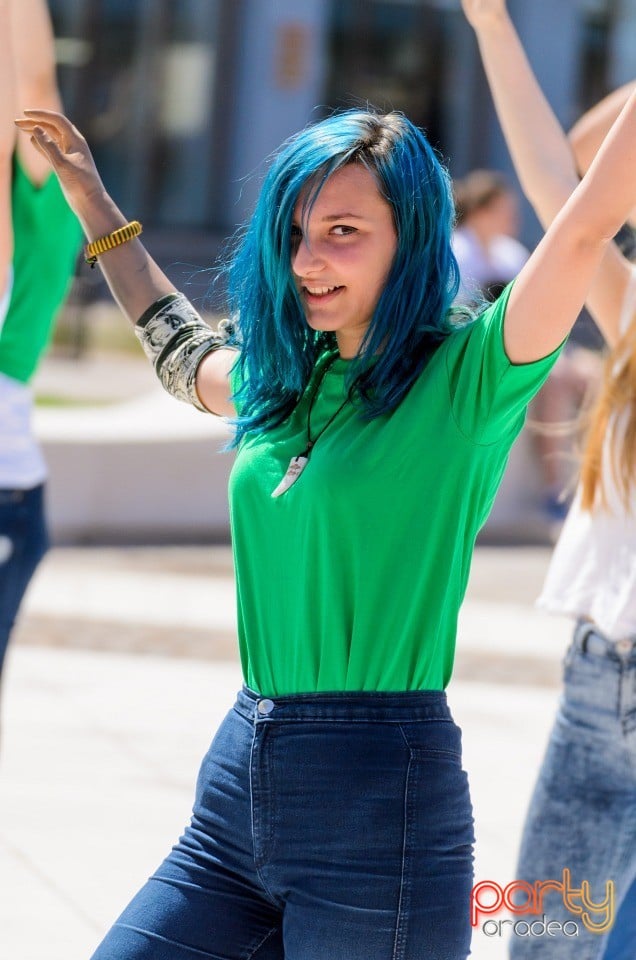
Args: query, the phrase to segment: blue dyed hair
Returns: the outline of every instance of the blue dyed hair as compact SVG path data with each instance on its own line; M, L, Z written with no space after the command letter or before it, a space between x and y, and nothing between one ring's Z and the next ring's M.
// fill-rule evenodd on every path
M312 330L307 323L291 269L293 212L303 188L307 188L309 210L325 181L336 171L351 163L362 163L376 179L380 192L392 208L397 235L397 248L394 260L357 357L350 365L349 386L363 416L373 418L392 410L403 398L437 347L454 329L451 305L459 287L459 271L450 243L454 212L449 176L421 131L402 114L353 110L334 115L301 131L284 143L272 161L252 217L239 238L226 268L230 311L237 322L236 344L241 348L239 367L241 387L234 397L242 413L237 422L236 444L247 431L264 431L283 421L293 410L306 386L318 357L329 347L336 348L335 335ZM378 354L375 364L367 361Z

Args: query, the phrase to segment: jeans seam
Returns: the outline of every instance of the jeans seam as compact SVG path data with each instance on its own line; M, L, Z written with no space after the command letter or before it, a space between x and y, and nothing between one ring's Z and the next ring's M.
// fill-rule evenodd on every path
M413 751L411 747L401 724L399 724L399 730L409 752L409 759L406 772L404 787L404 800L403 804L404 816L404 821L400 883L400 887L398 899L393 954L393 960L401 960L404 953L404 922L408 907L408 882L406 877L408 848L411 818L411 772L413 764Z
M254 957L257 952L266 942L270 937L280 929L279 925L273 927L268 931L266 933L252 950L246 956L245 960L250 960Z
M252 842L254 869L263 889L264 894L277 909L281 909L280 904L274 896L263 877L258 861L257 850L256 823L254 789L254 756L256 745L257 725L254 724L253 729L252 742L250 750L249 780L250 786L250 811L252 834ZM271 845L272 840L271 830L268 839Z
M219 955L211 953L209 951L198 948L185 943L180 943L170 938L161 935L152 930L148 930L133 924L117 921L114 926L133 931L151 939L154 939L161 942L174 945L180 948L184 948L193 953L210 960L220 960Z

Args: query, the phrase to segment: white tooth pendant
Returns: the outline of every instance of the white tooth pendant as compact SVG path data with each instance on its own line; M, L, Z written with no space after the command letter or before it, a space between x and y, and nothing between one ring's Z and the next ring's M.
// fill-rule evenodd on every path
M281 481L271 494L271 498L277 498L283 494L294 484L305 468L309 460L308 456L300 455L291 459L286 473Z

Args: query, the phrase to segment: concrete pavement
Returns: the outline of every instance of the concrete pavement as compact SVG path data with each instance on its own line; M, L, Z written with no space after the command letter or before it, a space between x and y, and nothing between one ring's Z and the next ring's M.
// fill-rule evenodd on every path
M167 852L187 821L198 763L241 681L231 640L234 622L230 559L226 548L55 550L44 563L32 588L5 679L0 789L0 958L10 960L86 960L123 905ZM514 878L515 856L523 815L558 696L558 661L569 637L569 624L535 612L532 606L548 554L545 550L496 550L478 549L469 594L462 616L457 672L449 694L454 713L464 732L465 763L471 779L477 831L476 878L506 883ZM504 942L476 933L473 948L475 960L504 960ZM189 600L177 609L175 596Z

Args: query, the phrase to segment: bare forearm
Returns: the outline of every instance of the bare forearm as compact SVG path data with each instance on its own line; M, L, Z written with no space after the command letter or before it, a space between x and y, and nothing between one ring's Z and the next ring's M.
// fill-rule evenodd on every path
M544 227L550 224L577 184L578 178L571 150L566 136L540 88L510 17L504 10L491 15L474 24L482 58L500 123L522 187Z
M15 143L16 132L13 120L15 116L16 104L15 61L14 53L11 41L10 24L11 13L9 0L0 0L0 153L4 160L12 155Z
M35 106L58 111L62 108L57 84L53 30L46 0L9 0L11 11L11 32L16 64L16 90L17 110L14 117L27 108ZM33 183L42 184L50 174L50 166L31 144L26 136L18 135L17 150L22 166Z
M14 73L14 62L9 30L10 17L9 0L0 0L0 99L0 298L6 289L13 252L12 207L11 203L12 159L15 143L15 128L12 114L15 108Z
M568 205L572 209L570 213L583 237L592 242L608 240L616 234L636 204L636 91L630 97L604 141L589 169Z
M54 41L54 37L46 0L9 0L11 11L11 32L16 61L16 78L19 110L35 105L52 109L59 109L60 103L57 86Z
M610 131L588 172L558 215L519 276L508 305L505 332L506 348L512 362L525 362L545 355L558 344L569 331L585 299L593 292L595 313L610 342L615 342L618 328L616 299L625 288L626 264L612 245L611 238L636 202L636 94L634 94Z
M93 241L105 236L125 225L126 219L104 187L85 139L66 117L51 111L36 109L25 111L25 116L16 121L20 130L30 137L32 143L47 160L57 174L68 203L81 222L88 240ZM139 240L130 240L100 255L99 262L112 293L126 316L134 323L158 299L174 291L174 287L148 254Z
M123 312L133 324L153 302L176 289L150 256L140 240L132 240L99 256L98 263L113 295ZM127 221L112 199L104 191L86 199L74 207L81 222L88 240L93 241L123 226Z
M632 81L615 90L583 115L572 128L569 134L569 140L577 168L582 175L586 172L591 164L604 138L620 113L632 92L636 89L636 81Z

